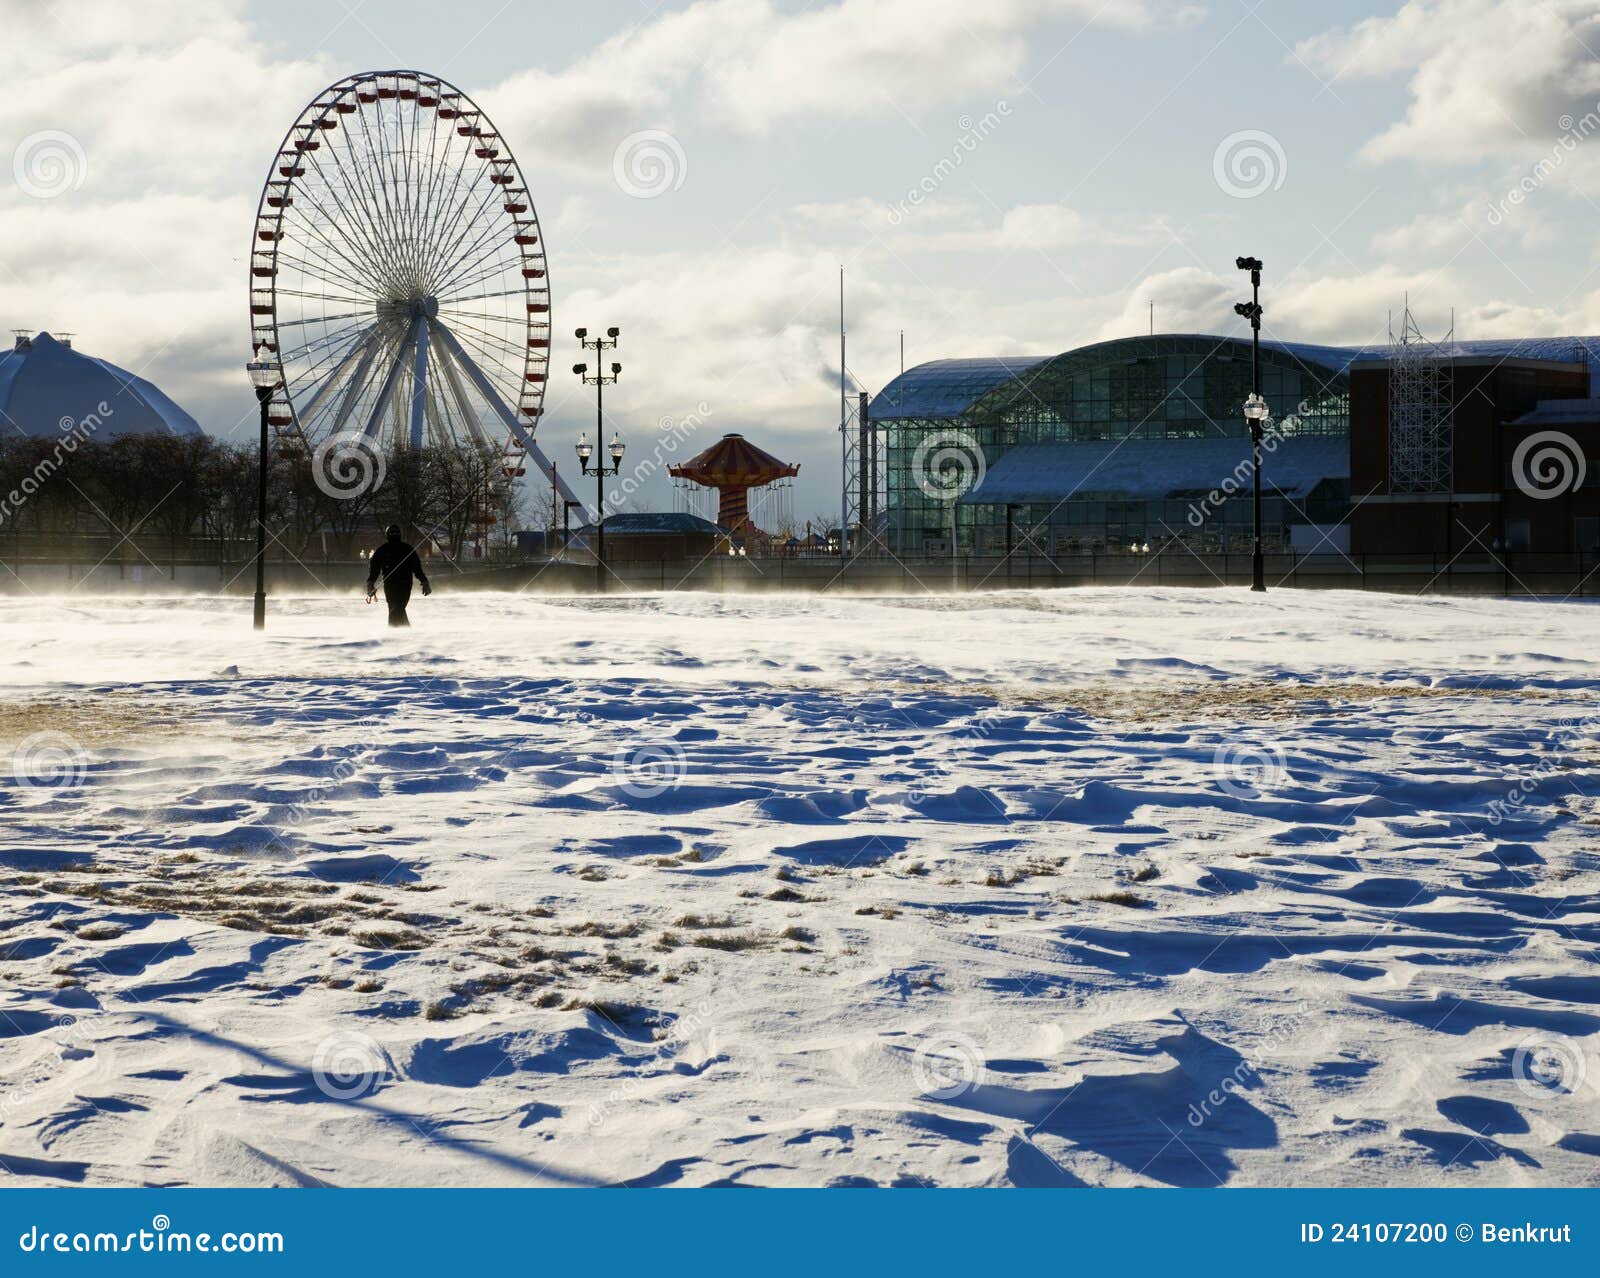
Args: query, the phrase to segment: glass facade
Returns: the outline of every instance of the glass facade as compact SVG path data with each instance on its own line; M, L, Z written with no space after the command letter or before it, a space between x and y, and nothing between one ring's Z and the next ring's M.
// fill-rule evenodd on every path
M1252 385L1249 341L1198 336L1151 336L1104 343L1044 359L945 361L909 371L887 387L871 407L885 448L887 534L895 554L948 554L952 503L932 466L949 465L951 444L982 454L971 469L985 473L1018 444L1238 439L1240 460L1249 458L1248 431L1241 406ZM960 554L1004 553L1009 512L1012 543L1050 554L1181 542L1199 549L1230 549L1250 533L1251 507L1248 471L1232 496L1218 491L1226 477L1198 464L1194 474L1182 474L1184 453L1218 453L1175 446L1169 451L1173 464L1154 467L1137 491L1092 488L1093 479L1041 501L956 504L957 548ZM1299 436L1348 438L1349 385L1346 367L1354 351L1263 344L1260 376L1276 434L1287 441ZM1341 471L1299 494L1278 494L1270 486L1271 466L1264 466L1263 528L1268 547L1288 546L1290 525L1343 523L1349 512L1348 462Z

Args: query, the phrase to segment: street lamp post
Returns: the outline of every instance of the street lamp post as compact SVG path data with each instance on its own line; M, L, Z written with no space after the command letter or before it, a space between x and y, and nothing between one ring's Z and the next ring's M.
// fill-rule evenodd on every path
M281 367L264 344L257 348L253 359L247 363L247 369L258 400L260 419L255 565L256 569L256 583L253 612L253 629L265 629L266 601L264 569L267 475L269 444L269 407L274 393L282 381Z
M1264 425L1269 413L1268 405L1261 393L1259 354L1259 339L1262 312L1259 296L1262 262L1257 258L1241 256L1236 259L1236 268L1249 272L1252 286L1252 302L1235 304L1235 313L1250 320L1252 335L1252 390L1244 405L1244 414L1249 425L1252 445L1253 511L1252 592L1265 592L1264 561L1261 524L1262 507L1261 447Z
M609 469L600 458L590 465L593 450L586 433L581 433L576 448L582 473L595 475L597 483L596 558L596 593L605 593L605 558L604 535L605 502L604 479L620 474L620 464L624 449L620 436L614 432L608 448L612 463ZM617 346L619 329L614 326L607 329L604 337L588 338L586 328L576 328L575 334L584 350L593 350L596 357L596 372L590 376L587 363L573 364L573 371L586 384L595 385L597 392L597 441L603 437L603 386L616 383L621 369L620 363L612 361L606 374L602 353Z

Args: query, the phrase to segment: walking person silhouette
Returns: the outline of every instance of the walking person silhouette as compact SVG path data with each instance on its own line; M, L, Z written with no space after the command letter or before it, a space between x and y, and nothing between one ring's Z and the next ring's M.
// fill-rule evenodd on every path
M371 553L366 589L366 599L370 603L375 597L380 577L388 613L388 624L392 627L404 627L410 624L406 611L411 595L413 576L420 585L425 597L431 594L431 587L414 547L402 540L400 526L391 524L386 530L386 542Z

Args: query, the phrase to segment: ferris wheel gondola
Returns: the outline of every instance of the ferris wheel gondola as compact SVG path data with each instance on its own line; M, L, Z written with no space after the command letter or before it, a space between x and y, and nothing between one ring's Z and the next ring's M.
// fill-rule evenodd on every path
M284 377L268 415L283 448L314 451L347 437L374 447L469 444L513 478L531 461L569 500L578 500L534 441L547 381L550 345L550 298L542 235L525 180L506 141L468 95L440 78L409 69L351 75L319 93L292 124L272 161L260 198L250 254L251 347L274 353Z

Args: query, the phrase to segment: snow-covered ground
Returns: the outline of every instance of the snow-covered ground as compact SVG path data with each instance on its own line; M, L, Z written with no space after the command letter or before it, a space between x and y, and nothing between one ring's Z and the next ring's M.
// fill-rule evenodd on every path
M246 601L7 599L0 614L0 1163L24 1183L199 1184L1587 1184L1600 1169L1600 936L1599 612L1593 606L1326 593L1089 589L934 599L671 595L591 600L443 594L413 604L414 630L393 635L358 600L274 599L270 631L251 634Z

